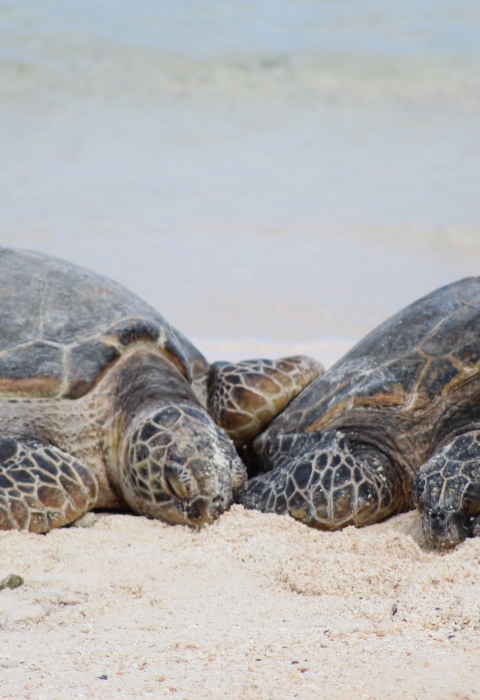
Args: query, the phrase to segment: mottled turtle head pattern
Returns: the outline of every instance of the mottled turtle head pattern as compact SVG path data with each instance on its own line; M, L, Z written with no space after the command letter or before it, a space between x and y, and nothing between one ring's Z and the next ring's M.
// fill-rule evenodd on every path
M360 462L350 450L346 436L339 431L332 431L277 435L275 440L265 441L262 458L267 467L271 464L276 465L272 470L254 478L247 483L244 500L246 508L281 514L286 513L307 524L322 529L335 529L351 525L362 525L384 519L398 504L394 502L399 488L392 489L392 482L396 482L396 476L381 459L379 455L372 455L368 462Z
M480 431L473 431L456 438L424 464L414 484L413 493L415 503L422 516L422 525L424 534L429 544L435 547L451 547L471 536L480 535Z
M123 466L120 470L120 486L126 500L135 512L171 523L198 526L211 522L227 509L235 495L243 487L246 477L245 468L228 437L200 407L180 403L161 407L149 416L139 416L130 427L126 442Z

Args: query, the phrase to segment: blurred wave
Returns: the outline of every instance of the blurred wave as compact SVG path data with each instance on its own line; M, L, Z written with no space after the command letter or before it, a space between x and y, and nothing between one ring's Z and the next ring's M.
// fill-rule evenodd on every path
M138 99L173 98L219 99L242 103L245 99L265 101L273 99L313 101L319 99L327 101L352 100L402 100L427 104L438 101L461 103L479 108L480 102L480 55L398 55L376 52L289 52L244 51L235 55L193 57L187 54L142 46L125 46L116 42L61 33L29 37L1 37L0 62L0 92L5 96L23 91L42 90L73 92L79 96L110 97L131 96Z
M180 4L161 0L100 0L71 0L67 3L56 0L18 0L0 3L0 88L4 92L32 89L42 86L88 94L128 93L138 96L206 96L237 100L252 98L358 99L457 100L478 105L480 98L480 48L478 38L480 7L475 0L407 0L400 4L387 4L382 0L315 0L259 0L252 2L186 0Z

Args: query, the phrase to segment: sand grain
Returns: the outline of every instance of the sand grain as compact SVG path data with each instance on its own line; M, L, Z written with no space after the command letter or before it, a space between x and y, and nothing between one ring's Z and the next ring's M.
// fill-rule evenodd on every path
M332 533L316 532L286 517L247 512L237 505L214 525L198 533L129 515L103 515L92 529L61 529L44 536L13 532L1 533L0 574L17 573L26 578L23 587L0 592L0 696L4 698L122 698L145 697L203 698L479 698L478 660L480 629L480 540L469 540L453 551L441 554L424 550L417 513L405 514L369 528Z

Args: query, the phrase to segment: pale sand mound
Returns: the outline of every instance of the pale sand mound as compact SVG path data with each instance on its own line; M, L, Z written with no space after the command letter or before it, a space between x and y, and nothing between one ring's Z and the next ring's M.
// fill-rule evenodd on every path
M1 534L0 576L18 572L26 579L22 588L0 591L0 696L4 698L130 698L143 695L161 698L336 698L479 698L480 539L468 541L444 555L423 550L417 513L401 515L379 526L330 534L312 530L286 517L247 512L237 505L212 526L198 533L129 515L105 515L93 529L62 529L45 536L9 532Z

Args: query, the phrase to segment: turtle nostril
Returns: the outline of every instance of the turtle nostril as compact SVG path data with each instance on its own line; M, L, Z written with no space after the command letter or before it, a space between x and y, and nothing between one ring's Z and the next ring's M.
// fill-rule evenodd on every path
M432 522L436 522L444 524L446 520L446 515L440 510L432 510L429 517Z

